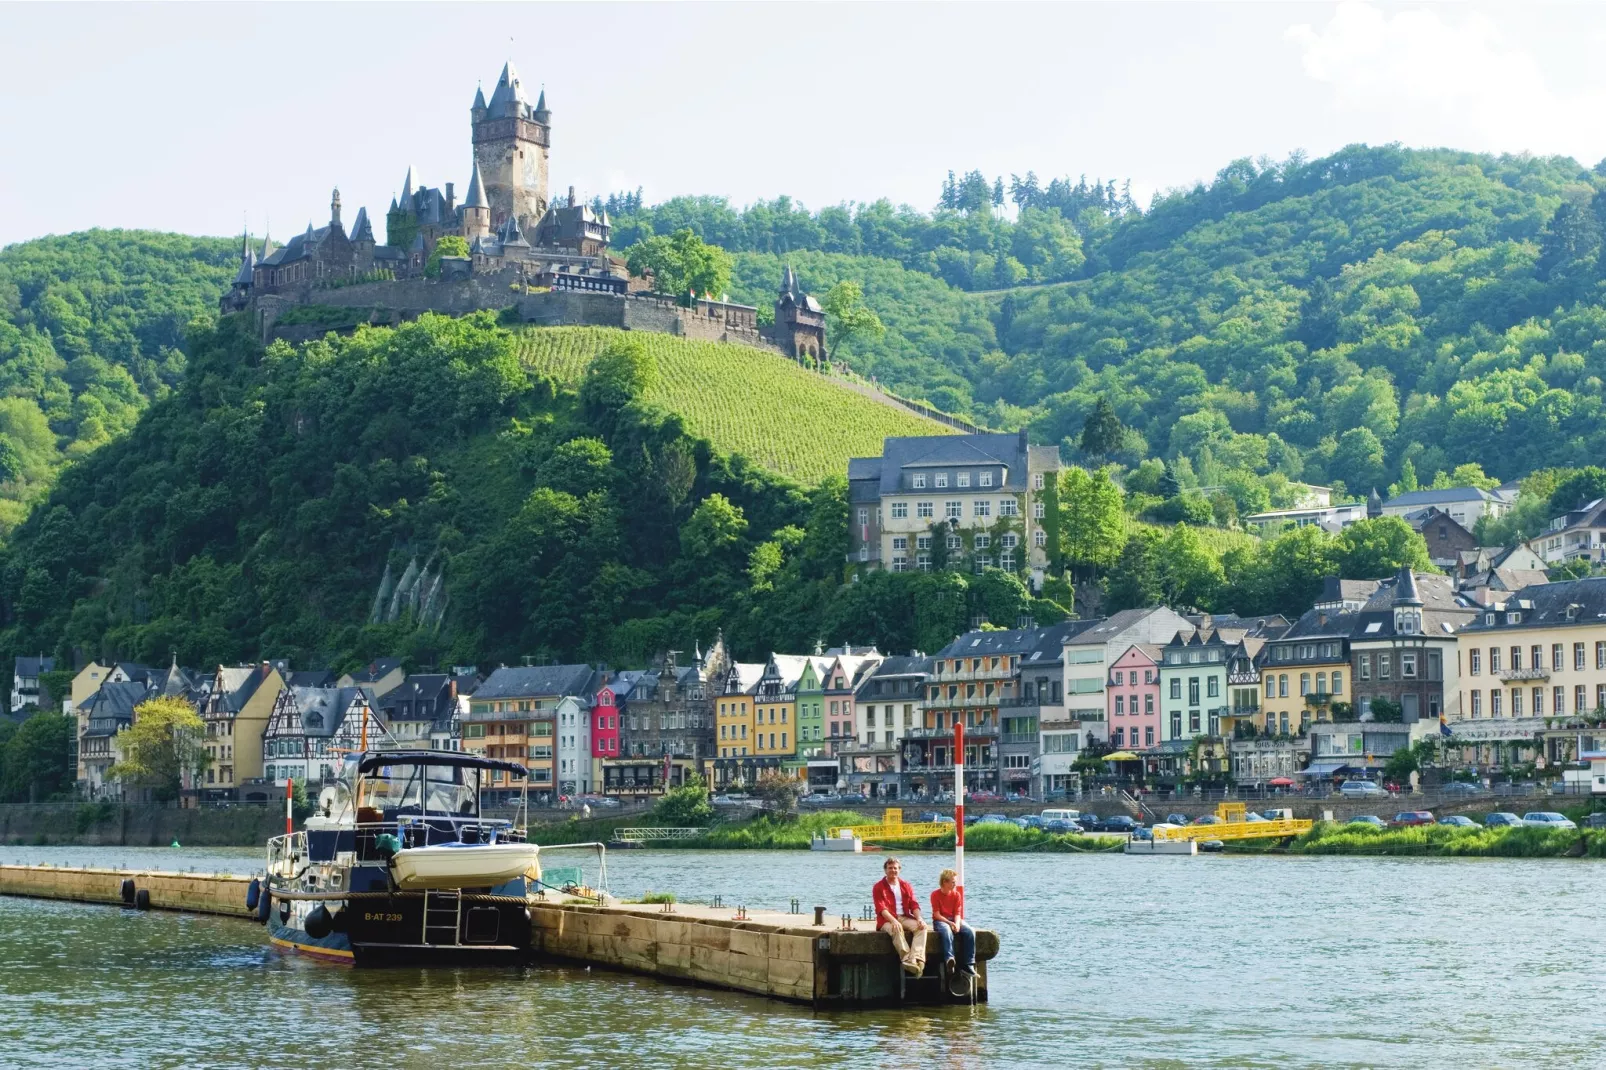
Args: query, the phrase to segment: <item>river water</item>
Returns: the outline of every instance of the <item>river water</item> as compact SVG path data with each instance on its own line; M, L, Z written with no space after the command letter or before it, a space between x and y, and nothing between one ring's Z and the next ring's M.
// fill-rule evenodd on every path
M908 1011L829 1012L588 968L352 970L267 951L261 928L240 920L0 898L0 1066L675 1067L1585 1067L1606 1065L1606 956L1600 951L1606 870L1600 862L1236 856L974 855L967 861L968 904L975 923L1000 931L1003 951L990 969L991 1005ZM786 909L792 897L856 915L879 871L879 857L796 852L627 851L608 859L614 894L670 889L688 898L721 895L725 903ZM0 860L251 872L258 852L0 847ZM924 896L947 856L909 855L905 871Z

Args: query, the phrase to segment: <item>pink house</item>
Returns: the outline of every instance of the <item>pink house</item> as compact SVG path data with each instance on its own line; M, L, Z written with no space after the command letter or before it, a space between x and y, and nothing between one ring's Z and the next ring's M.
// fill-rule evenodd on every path
M1142 751L1158 746L1161 740L1159 665L1162 659L1162 650L1157 644L1133 644L1113 663L1106 686L1107 706L1106 712L1111 744L1118 750Z

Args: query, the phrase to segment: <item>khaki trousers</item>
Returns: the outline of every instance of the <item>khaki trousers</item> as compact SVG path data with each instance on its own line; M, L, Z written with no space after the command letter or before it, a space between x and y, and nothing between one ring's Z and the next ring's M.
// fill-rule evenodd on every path
M880 929L890 935L896 952L905 968L917 976L924 971L926 952L926 928L922 920L905 916L898 919L901 924L895 925L891 922L884 922ZM913 936L912 940L906 934Z

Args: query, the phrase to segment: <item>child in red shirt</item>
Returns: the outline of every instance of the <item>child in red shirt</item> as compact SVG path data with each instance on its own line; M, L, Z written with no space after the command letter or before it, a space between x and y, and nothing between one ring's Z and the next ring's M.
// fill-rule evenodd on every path
M957 939L959 956L964 961L956 963L958 970L967 975L975 975L975 933L965 920L963 914L963 894L957 885L957 872L952 869L944 869L939 876L939 887L932 892L930 898L933 922L950 976L956 968L955 945Z

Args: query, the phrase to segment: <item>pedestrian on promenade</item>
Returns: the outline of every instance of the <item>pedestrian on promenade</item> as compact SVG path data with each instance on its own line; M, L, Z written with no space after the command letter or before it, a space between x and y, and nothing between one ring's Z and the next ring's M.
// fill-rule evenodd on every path
M895 858L888 857L884 863L884 878L873 886L873 896L879 927L891 937L894 948L907 975L918 977L924 972L927 927L921 915L918 899L911 884L901 878L901 863Z
M931 893L932 919L949 975L952 976L956 968L966 975L975 975L975 933L964 918L962 893L957 886L957 872L950 868L943 870L939 876L939 887ZM956 942L958 959L956 963Z

